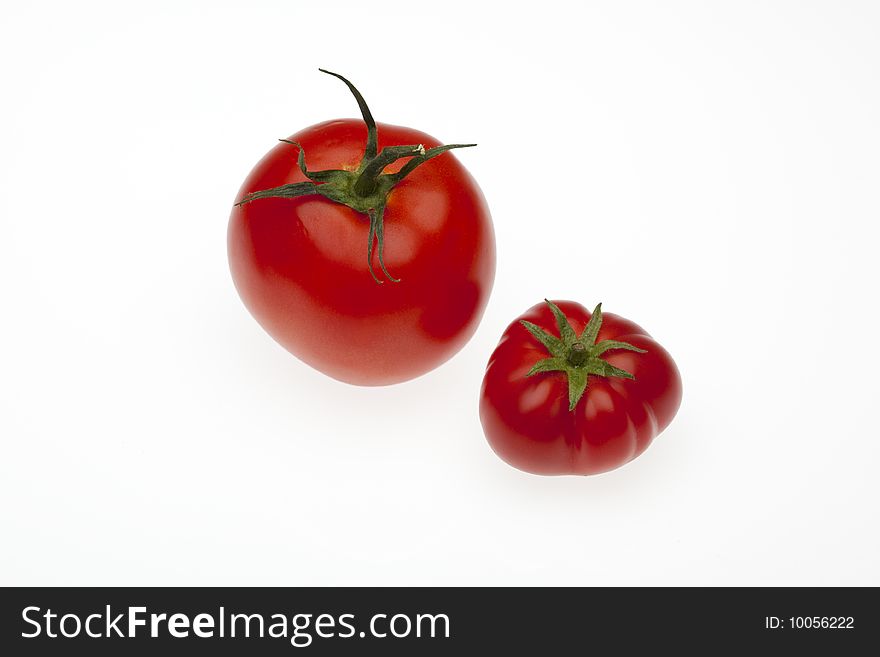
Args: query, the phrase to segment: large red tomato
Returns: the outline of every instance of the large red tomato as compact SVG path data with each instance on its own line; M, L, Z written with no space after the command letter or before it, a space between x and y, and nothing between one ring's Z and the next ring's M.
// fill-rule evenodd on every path
M487 205L475 181L449 150L461 145L442 146L431 136L409 128L375 123L362 97L348 81L332 73L347 83L358 101L364 120L334 120L307 127L273 149L255 166L243 185L228 225L228 255L234 283L247 308L274 339L302 360L333 378L359 385L384 385L405 381L433 369L455 354L473 334L483 314L494 280L495 252L493 228Z
M682 385L678 370L670 355L639 326L619 316L601 313L601 303L592 313L579 304L567 300L536 305L508 326L489 362L482 386L480 413L483 428L490 445L501 458L517 468L537 474L595 474L614 469L638 456L672 420L681 403Z

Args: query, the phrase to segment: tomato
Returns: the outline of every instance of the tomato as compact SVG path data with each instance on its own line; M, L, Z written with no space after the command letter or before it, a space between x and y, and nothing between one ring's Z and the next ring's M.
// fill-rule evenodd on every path
M592 313L578 303L568 301L548 302L534 306L508 326L490 359L482 385L480 416L485 435L494 451L509 464L527 472L550 475L569 474L590 475L617 468L641 454L661 431L671 422L681 403L682 385L678 370L670 355L637 324L613 314L602 314L601 303Z
M387 385L414 378L444 363L470 339L482 316L494 281L495 263L494 233L487 204L475 180L448 150L464 145L441 146L435 138L411 128L375 123L364 100L350 82L332 73L347 84L359 103L364 120L332 120L308 127L276 146L254 167L242 187L228 224L228 255L233 281L248 310L274 339L303 361L335 379L358 385Z

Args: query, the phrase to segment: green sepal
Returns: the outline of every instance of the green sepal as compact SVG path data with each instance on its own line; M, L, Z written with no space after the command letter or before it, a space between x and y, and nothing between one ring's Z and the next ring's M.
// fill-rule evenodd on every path
M567 318L555 304L547 299L544 300L550 308L555 317L562 341L566 347L570 347L577 339L577 336L574 330L571 326Z
M583 367L589 372L587 373L605 377L614 376L629 379L634 379L635 377L630 373L622 369L616 367L605 361L598 360L587 364Z
M612 349L619 349L631 351L638 353L646 353L646 351L628 343L615 340L603 340L590 348L590 354L593 356L598 356Z
M368 250L368 270L377 284L382 282L376 275L372 267L373 243L377 243L379 264L385 276L392 282L400 282L388 273L384 260L384 231L383 214L388 195L395 186L421 164L452 149L471 147L477 144L459 144L443 145L427 149L422 144L406 146L389 146L378 152L377 126L366 102L355 86L343 76L324 69L318 70L332 76L345 83L355 98L367 129L367 138L363 159L354 171L336 169L317 171L308 171L302 146L296 142L285 139L279 140L293 145L299 149L297 163L301 171L311 182L295 183L248 194L234 205L240 206L258 199L278 197L291 198L316 194L336 203L343 204L368 217L370 222ZM384 169L392 163L403 158L410 158L396 174L384 173Z
M393 180L395 184L401 181L407 176L416 168L425 162L452 149L475 147L478 144L453 144L449 145L443 145L424 150L420 156L415 157L404 165L398 173L394 174L388 174Z
M559 357L563 357L565 352L565 346L562 341L548 333L538 326L531 322L522 319L520 322L552 355Z
M349 173L343 170L335 170L309 171L305 163L305 155L303 147L297 142L285 139L280 139L278 141L296 146L299 150L297 161L299 167L304 176L315 182L338 182L347 177Z
M556 371L564 371L568 368L565 359L554 357L538 361L529 371L526 376L531 376L538 373Z
M376 283L382 284L383 282L376 275L372 266L372 258L373 246L376 235L376 227L377 223L375 215L372 211L369 215L370 222L369 226L368 249L367 255L369 272Z
M567 373L568 375L569 401L569 411L573 411L579 401L583 395L587 387L588 381L588 372L582 368L570 368Z
M555 318L560 337L556 337L534 323L524 320L519 321L550 353L552 357L540 360L530 369L526 376L542 373L563 372L568 379L569 410L573 411L588 388L589 376L616 377L634 380L634 375L603 360L600 356L610 350L625 350L643 354L645 350L626 342L615 340L605 340L595 343L602 324L601 304L597 305L589 321L578 338L567 317L552 301L544 299Z
M579 339L583 343L588 346L594 344L597 338L602 323L601 302L595 308L588 323L585 327Z
M316 188L315 193L337 203L344 204L345 199L347 199L347 195L345 191L334 185L325 184L327 185L317 185Z
M258 199L267 198L293 198L315 194L317 191L317 186L311 182L301 182L297 183L288 184L273 188L249 193L240 201L234 205L241 206Z
M400 282L400 279L393 277L388 271L384 262L384 206L374 210L369 210L369 215L371 226L375 233L377 246L377 254L381 270L388 279L393 282ZM372 268L372 253L370 253L368 265L373 278L377 279ZM370 250L372 252L372 240Z

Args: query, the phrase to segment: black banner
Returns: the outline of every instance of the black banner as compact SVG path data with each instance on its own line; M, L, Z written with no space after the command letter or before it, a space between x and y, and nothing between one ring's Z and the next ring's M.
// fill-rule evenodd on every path
M806 650L848 655L877 644L880 609L874 588L735 588L491 588L180 588L8 588L0 591L0 654L11 655L123 655L279 655L303 653L317 655L375 654L394 655L447 655L480 649L518 654L589 654L601 649L626 654L647 648L665 653L696 652L713 655L718 649Z

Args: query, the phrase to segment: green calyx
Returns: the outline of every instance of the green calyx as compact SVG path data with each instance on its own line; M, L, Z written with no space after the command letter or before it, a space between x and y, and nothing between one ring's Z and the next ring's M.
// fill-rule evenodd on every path
M646 351L628 343L614 340L596 341L602 322L601 303L596 306L589 321L580 336L576 335L567 318L553 302L545 299L556 319L560 337L555 337L537 325L524 320L520 322L550 353L551 357L538 361L526 375L530 376L545 372L564 372L568 378L569 390L569 410L573 411L587 389L589 375L608 377L614 376L630 379L636 378L630 373L612 365L600 357L607 351L619 349L642 353Z
M310 181L289 184L248 194L235 205L240 206L264 198L294 198L313 195L318 195L351 208L369 218L369 232L367 258L369 271L376 283L384 283L377 277L372 265L372 253L375 245L381 270L389 281L400 282L388 272L384 262L384 212L388 196L393 188L421 164L452 149L475 146L477 144L450 144L427 149L422 144L412 145L389 146L378 152L377 126L363 97L350 81L340 75L320 68L323 73L334 76L346 84L356 99L368 131L364 155L356 170L337 169L318 171L311 171L306 168L304 150L298 143L283 139L279 140L297 147L299 168ZM403 158L410 158L397 173L384 173L385 167Z

